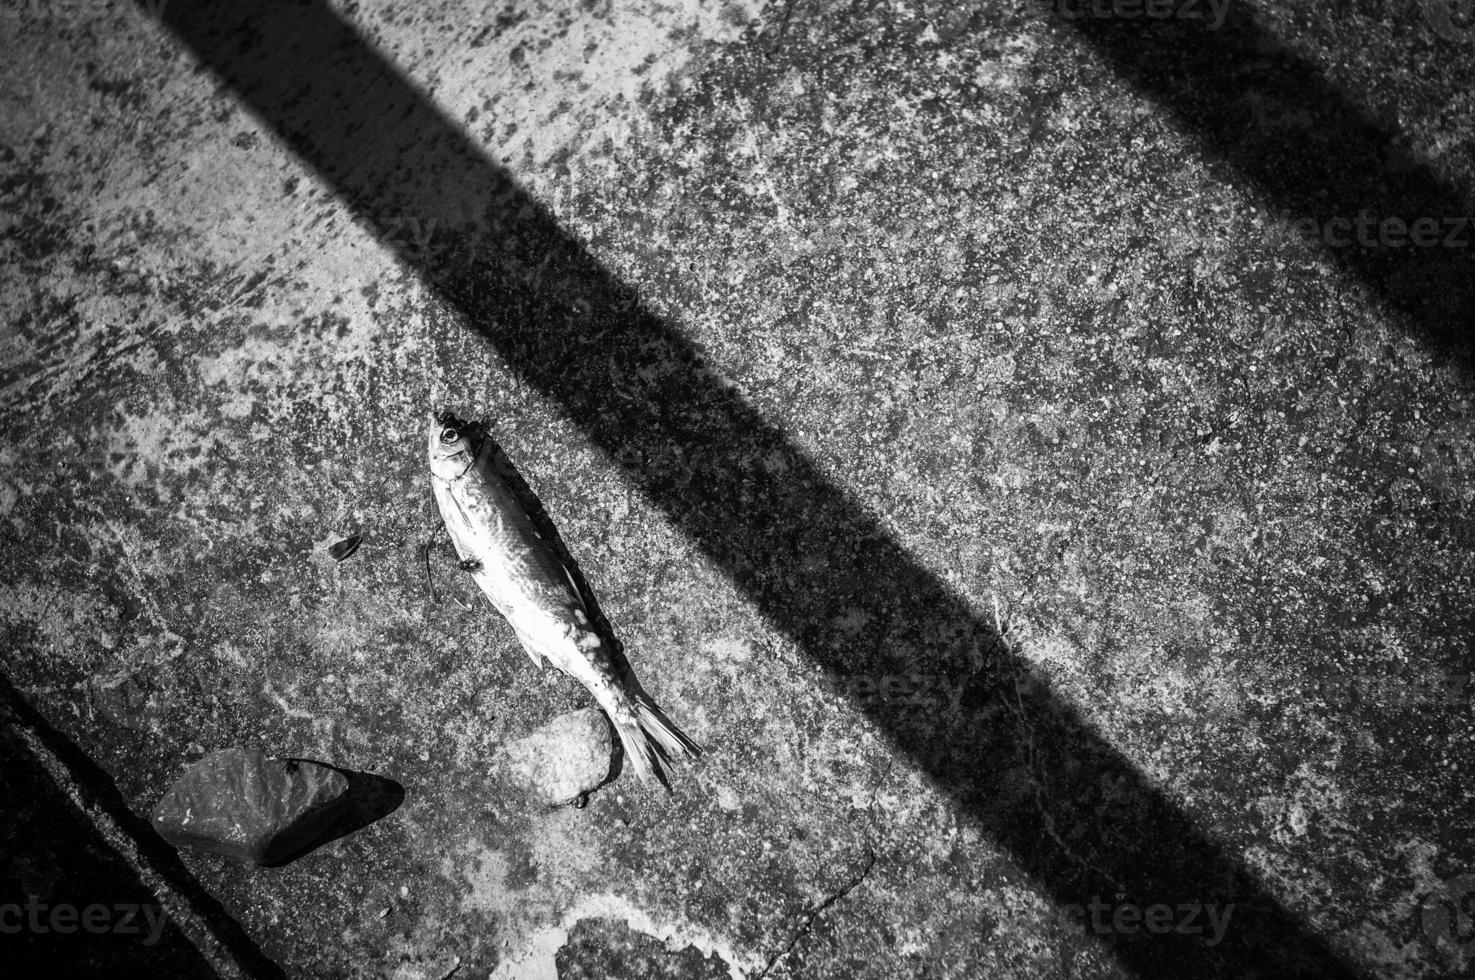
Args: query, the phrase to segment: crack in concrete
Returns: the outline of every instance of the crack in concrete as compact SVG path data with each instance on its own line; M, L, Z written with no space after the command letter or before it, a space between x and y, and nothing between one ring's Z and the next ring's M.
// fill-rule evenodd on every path
M778 963L792 952L802 938L808 933L819 916L846 896L863 882L873 868L876 862L876 855L874 849L868 846L865 866L845 886L825 899L807 914L803 922L785 947L773 955L755 980L764 980Z
M1124 886L1108 872L1096 863L1081 855L1060 835L1047 802L1049 793L1048 774L1041 764L1035 726L1024 706L1024 700L1019 681L1020 671L1011 670L1008 677L1014 696L1012 704L1006 696L1002 702L1015 716L1023 736L1021 741L1026 750L1026 764L1030 777L1033 799L1040 815L1042 835L1049 837L1066 857L1077 865L1093 872L1120 890L1124 890ZM993 612L998 641L1004 651L1017 663L1026 663L1012 632L1012 623L1006 618L1001 618L997 595L993 599Z

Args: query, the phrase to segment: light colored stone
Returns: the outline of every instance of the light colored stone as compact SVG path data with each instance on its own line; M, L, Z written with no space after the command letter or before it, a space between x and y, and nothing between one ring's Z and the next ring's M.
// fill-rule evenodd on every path
M561 715L525 736L507 745L500 754L499 763L507 776L535 793L539 799L551 805L567 804L598 787L608 779L612 766L612 743L609 723L600 709L591 706Z

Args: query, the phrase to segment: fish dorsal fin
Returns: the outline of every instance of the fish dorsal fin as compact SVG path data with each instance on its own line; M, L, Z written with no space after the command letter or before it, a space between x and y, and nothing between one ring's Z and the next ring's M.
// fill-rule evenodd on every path
M560 560L559 563L567 580L573 594L579 601L580 607L583 608L584 604L583 596L571 571L567 564Z

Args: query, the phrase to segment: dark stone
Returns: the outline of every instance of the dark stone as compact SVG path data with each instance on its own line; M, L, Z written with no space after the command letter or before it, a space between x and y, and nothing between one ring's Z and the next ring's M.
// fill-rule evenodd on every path
M271 864L303 848L329 828L348 806L348 778L332 767L304 760L270 758L256 749L229 748L206 755L173 784L154 810L151 821L160 834L172 844L209 850L255 864Z

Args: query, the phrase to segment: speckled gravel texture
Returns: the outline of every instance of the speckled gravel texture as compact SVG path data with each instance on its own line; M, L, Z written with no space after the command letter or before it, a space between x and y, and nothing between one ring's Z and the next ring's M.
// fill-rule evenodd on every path
M1469 341L1475 228L1454 245L1327 245L1365 212L1459 225L1475 179L1475 36L1439 37L1417 5L1233 6L1222 24L1067 18L1084 4L556 2L223 6L251 30L219 34L186 0L164 0L165 29L132 7L42 1L4 7L0 47L0 625L5 676L143 812L204 752L239 744L382 775L405 788L395 811L278 869L188 853L184 864L288 976L1053 977L1459 976L1475 953L1432 914L1440 887L1475 872L1471 655L1475 421ZM434 524L423 444L434 407L483 416L551 517L647 689L708 752L662 796L623 776L578 808L548 808L490 773L497 749L589 699L572 681L536 670L442 544L433 549L434 601L419 550ZM1166 902L1173 930L1150 934L1135 923ZM326 549L356 532L363 545L341 564Z

